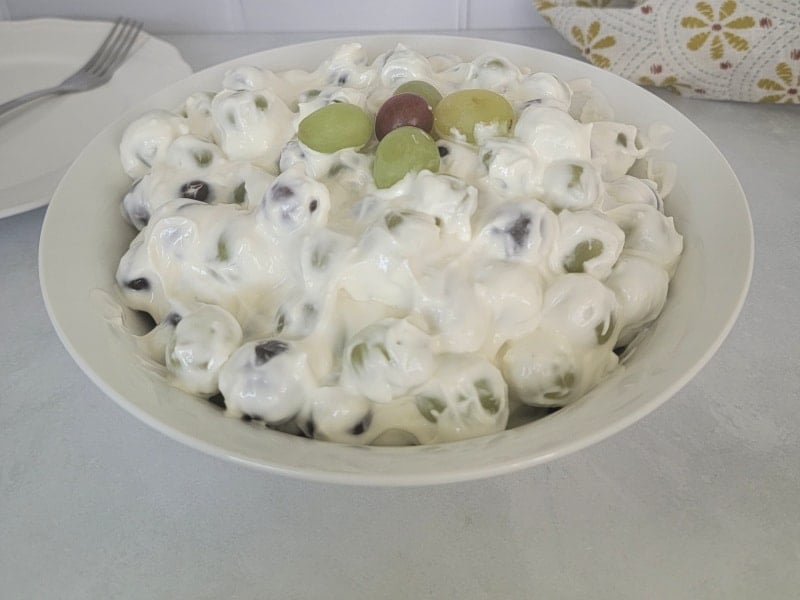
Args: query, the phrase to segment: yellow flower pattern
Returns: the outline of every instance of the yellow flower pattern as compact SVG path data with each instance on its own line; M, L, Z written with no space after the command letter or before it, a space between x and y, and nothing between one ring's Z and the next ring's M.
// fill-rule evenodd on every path
M669 91L678 95L682 95L681 91L682 89L687 90L691 88L691 86L687 84L679 82L678 78L675 76L668 76L659 82L648 76L641 76L638 83L641 85L655 87L661 87L666 89Z
M542 17L548 24L552 25L552 21L551 17L547 14L540 11L545 11L556 7L555 3L549 0L536 0L536 9L541 12Z
M585 32L576 25L572 27L571 32L572 36L576 43L576 47L595 65L602 68L607 69L611 66L611 60L606 56L597 52L599 50L610 48L616 45L616 39L610 35L598 38L601 29L601 25L599 21L593 21L587 28Z
M580 52L587 61L642 85L660 87L687 97L800 105L800 13L785 8L799 4L799 0L530 0L543 18Z
M752 16L741 16L733 17L737 9L737 2L733 0L725 0L720 6L716 14L710 3L703 1L696 3L695 8L700 16L686 16L681 21L681 26L686 29L701 29L704 30L692 36L687 43L687 47L693 51L699 51L710 38L709 48L711 59L720 60L724 55L726 42L731 49L742 52L749 49L749 43L745 38L730 30L740 30L752 28L757 24Z
M798 73L794 74L790 65L785 62L781 62L775 68L777 79L765 78L760 79L757 84L760 89L767 91L776 92L763 97L759 101L763 103L773 103L800 104L800 68L798 68Z

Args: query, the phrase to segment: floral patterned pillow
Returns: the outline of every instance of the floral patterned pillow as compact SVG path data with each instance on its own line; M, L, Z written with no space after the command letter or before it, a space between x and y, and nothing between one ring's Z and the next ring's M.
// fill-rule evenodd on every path
M663 87L675 93L690 96L754 102L800 104L800 0L534 0L534 4L544 18L594 64L643 85Z

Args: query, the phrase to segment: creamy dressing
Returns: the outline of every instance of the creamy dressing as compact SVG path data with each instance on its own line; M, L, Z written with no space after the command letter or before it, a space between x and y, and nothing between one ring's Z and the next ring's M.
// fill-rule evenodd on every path
M170 383L204 398L222 394L228 415L260 420L279 430L335 442L388 445L441 443L504 430L515 406L563 406L580 398L619 363L614 348L627 344L660 313L682 250L682 238L663 211L663 198L674 182L674 170L651 155L666 144L665 131L653 127L645 136L632 125L615 122L607 100L585 80L566 83L553 74L517 67L501 56L483 56L468 62L449 55L424 56L400 45L370 61L359 44L347 44L313 71L272 72L244 65L227 73L220 93L194 93L176 112L152 111L130 124L120 144L122 167L136 181L122 202L122 214L139 232L120 261L116 277L126 306L151 314L158 326L141 340L144 349L166 367ZM493 125L476 127L475 143L439 140L440 171L412 172L387 189L377 189L370 174L375 143L327 154L315 152L296 139L297 126L304 117L332 102L351 102L374 114L398 85L411 80L427 81L445 95L458 89L487 88L504 95L516 111L512 135L499 137Z

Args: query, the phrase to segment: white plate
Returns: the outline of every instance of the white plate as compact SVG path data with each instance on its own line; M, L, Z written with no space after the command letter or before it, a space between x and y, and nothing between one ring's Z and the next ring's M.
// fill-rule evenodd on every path
M39 100L0 117L0 218L46 205L66 169L82 148L101 130L128 107L167 85L191 74L192 70L173 46L142 32L127 60L107 84L91 91ZM0 22L0 103L34 90L57 84L84 64L95 51L110 30L111 23L50 19Z
M628 426L656 408L690 380L718 349L739 313L749 285L753 261L752 225L745 196L728 163L707 137L682 114L652 94L608 72L568 58L522 46L474 39L438 36L390 35L357 38L373 56L400 41L423 53L448 52L470 59L488 51L503 55L518 64L556 73L567 80L587 76L609 96L619 120L642 126L658 120L672 127L675 133L667 157L678 164L678 181L667 206L685 240L685 251L671 287L669 299L659 320L623 367L579 401L544 419L490 436L443 445L405 448L354 447L310 440L261 429L222 416L212 406L166 385L137 359L135 343L112 327L113 306L102 300L113 294L116 265L135 233L120 217L119 200L131 183L120 167L117 148L125 126L147 109L175 107L194 91L220 89L223 73L235 64L249 63L277 70L295 67L312 69L343 40L327 40L267 51L208 69L170 87L129 111L95 138L78 158L57 188L43 224L39 254L40 277L46 306L60 338L79 365L116 402L153 427L189 445L214 455L276 473L323 481L379 485L420 485L486 477L542 463L592 444Z

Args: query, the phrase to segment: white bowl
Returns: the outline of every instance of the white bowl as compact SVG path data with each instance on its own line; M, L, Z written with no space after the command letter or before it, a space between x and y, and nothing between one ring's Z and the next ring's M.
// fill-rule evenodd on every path
M74 359L101 389L128 411L163 433L208 453L275 473L319 481L375 485L422 485L486 477L540 464L583 448L630 425L663 403L698 372L723 342L741 308L749 285L753 260L752 224L744 194L731 168L714 144L682 114L650 93L614 75L575 60L523 46L459 37L412 35L381 35L348 40L342 38L308 43L266 51L213 67L172 85L126 113L92 140L63 178L48 208L41 235L39 265L44 300L56 331ZM134 234L120 216L119 201L131 182L119 165L118 143L127 124L148 109L177 107L192 91L220 89L223 74L235 64L252 64L276 70L292 68L313 69L343 41L360 41L373 56L402 42L423 53L450 52L469 59L485 52L501 53L517 64L555 73L566 80L588 76L611 99L618 120L643 126L659 120L676 131L666 156L678 166L678 182L669 199L667 211L684 237L685 249L663 313L645 338L620 369L579 401L543 419L487 437L441 445L403 448L357 447L316 441L253 427L222 415L212 406L167 385L136 356L134 344L114 328L104 292L113 293L116 266Z

